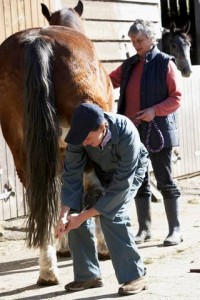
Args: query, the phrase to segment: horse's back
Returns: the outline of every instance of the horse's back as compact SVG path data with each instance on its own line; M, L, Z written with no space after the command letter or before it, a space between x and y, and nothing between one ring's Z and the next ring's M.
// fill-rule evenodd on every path
M14 107L21 99L23 90L24 64L24 50L32 37L36 37L45 40L51 44L54 52L53 68L55 89L55 96L57 100L57 105L63 109L65 105L83 100L83 98L89 98L93 101L97 102L106 109L110 109L104 104L109 102L108 93L111 88L111 84L107 75L102 66L98 60L93 44L86 36L70 28L58 26L30 29L19 32L11 36L3 42L0 48L0 93L1 91L0 105L4 105L4 95L7 102L9 94L12 99ZM4 109L0 106L0 113Z
M27 49L36 45L40 42L49 44L52 49L53 54L53 58L51 67L53 79L53 84L56 108L59 119L64 127L69 127L72 113L76 106L87 99L101 106L106 110L111 110L113 105L112 96L112 89L110 80L103 67L99 61L92 42L83 34L73 29L60 26L49 26L51 27L37 28L25 30L12 35L3 42L0 47L0 118L3 134L6 141L10 147L15 160L19 160L19 155L20 149L23 143L23 129L24 107L24 92L25 74L27 63L25 60L25 53ZM36 62L34 55L31 59L32 63ZM33 46L33 41L36 41Z
M73 29L59 26L52 26L50 29L46 28L41 29L40 34L51 38L53 43L54 55L55 56L53 70L54 68L55 92L56 101L61 113L66 110L64 106L68 105L71 109L73 102L75 106L87 98L103 107L106 110L111 110L112 86L109 78L104 69L102 64L99 62L93 43L83 34ZM64 96L65 101L62 100Z

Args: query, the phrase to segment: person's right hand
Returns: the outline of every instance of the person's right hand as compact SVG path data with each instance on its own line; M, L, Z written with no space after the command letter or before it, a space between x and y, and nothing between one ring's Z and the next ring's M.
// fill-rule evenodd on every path
M155 108L153 107L149 107L151 108L147 108L138 112L135 117L135 121L142 121L140 120L144 121L149 122L153 120L156 115L155 110Z
M55 229L55 237L57 238L61 238L62 235L65 234L67 227L68 222L69 222L67 218L68 218L68 214L69 208L67 207L62 206L60 213L59 219Z

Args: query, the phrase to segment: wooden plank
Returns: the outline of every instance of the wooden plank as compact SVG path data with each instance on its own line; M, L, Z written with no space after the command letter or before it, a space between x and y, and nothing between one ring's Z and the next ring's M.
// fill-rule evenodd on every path
M4 24L5 28L5 31L6 37L10 36L12 33L12 27L11 23L12 25L11 12L11 8L10 1L5 0L3 1L4 9L4 14L5 26Z
M10 4L11 4L10 8L11 12L11 19L12 33L19 31L18 13L17 0L13 0Z
M62 8L64 6L69 6L66 4L62 2L64 1L60 0L59 2L57 0L56 2L53 0L49 0L49 5L48 5L45 3L50 10L52 12L53 12L58 9ZM59 6L57 9L57 3L59 3ZM77 5L77 2L76 3Z
M128 31L133 22L115 22L111 21L107 22L97 20L95 21L86 21L86 20L83 22L86 34L90 39L95 40L106 40L110 41L115 40L120 40L124 39L129 40L131 39L128 37ZM159 38L161 38L161 28L160 23L156 22L158 23L154 23L158 39Z
M26 28L25 15L25 7L24 2L26 1L17 0L17 7L18 17L19 29L20 31Z
M4 41L6 37L5 28L5 24L4 20L5 14L3 2L3 0L0 0L0 29L1 27L0 34L0 42L1 44L3 40Z
M188 174L197 173L200 169L200 139L199 135L200 121L199 114L200 116L200 104L198 100L200 97L200 66L192 66L193 74L188 78L182 78L183 94L181 107L178 111L178 121L179 135L180 145L178 149L181 160L177 161L173 166L173 171L174 177L180 177Z
M5 174L5 141L2 134L1 127L0 129L0 161L0 192L2 195L3 191L3 185ZM5 214L6 214L4 206L4 200L0 200L0 220L4 220Z
M109 73L116 69L122 62L103 62L103 64L107 72Z
M24 0L24 6L25 22L25 26L26 28L30 28L33 27L32 20L31 5L31 4L30 0L26 0L25 2Z
M134 3L132 4L139 2L137 3L150 4L159 4L160 2L160 0L120 0L121 3L122 2L129 2ZM119 1L117 1L115 2L119 2ZM105 1L106 3L106 0Z
M135 3L134 5L131 3L124 3L108 2L107 1L106 6L104 2L95 2L89 1L85 3L84 4L84 9L83 18L88 19L101 19L106 20L129 21L133 21L134 19L141 18L149 20L154 20L158 22L160 22L160 12L158 6L153 4L148 6L148 7L141 3Z
M38 21L38 25L42 27L45 26L45 19L43 15L42 16L41 5L42 1L40 1L36 4L38 4L37 7ZM45 3L47 6L47 7L49 6ZM45 2L44 0L43 3Z
M7 164L8 160L6 148L5 142L1 136L1 142L2 140L1 146L2 144L1 152L3 153L3 157L1 154L1 158L3 158L0 163L1 165L1 171L2 169L1 176L1 193L5 192L4 191L4 186L8 181L8 174L7 169L8 171ZM6 219L10 219L11 217L11 206L9 201L5 201L3 198L1 201L2 211L2 215L4 220Z
M128 2L129 2L133 5L137 3L141 3L147 5L149 4L160 5L160 0L98 0L82 0L82 1L85 6L85 3L90 2L101 2L105 4L103 5L107 5L108 2L113 2L117 3L122 2L120 3L124 4ZM58 2L59 6L64 7L62 6L72 7L76 6L78 2L78 0L58 0L60 1L51 0L53 3Z
M5 163L4 172L5 174L3 183L4 187L7 187L12 188L13 191L15 191L15 168L11 152L7 145L6 144L5 151ZM5 218L8 219L17 217L17 205L16 198L14 197L9 197L4 203L5 212L9 211L10 216L9 217L5 215Z
M11 153L10 150L6 144L1 131L0 132L0 142L1 146L0 151L0 194L4 193L6 187L12 188L12 192L13 192L10 197L7 199L1 199L0 202L0 220L5 220L21 216L25 214L24 205L23 193L23 189L22 185L19 181L16 174L15 169L13 158Z
M32 22L32 27L37 27L39 26L38 17L38 12L37 7L38 3L34 0L31 0L31 6Z
M122 42L94 42L94 45L97 52L98 59L104 62L109 62L118 60L118 61L126 59L126 50L124 44L123 40ZM131 43L132 42L128 42L126 43L129 54L131 55L135 54L135 51Z
M83 1L84 5L83 18L88 19L114 20L131 21L137 18L141 18L149 20L154 20L160 23L160 12L159 1L124 1L124 3L121 1ZM60 1L58 7L62 7L65 6L69 7L73 7L77 5L77 1L72 1L65 0L67 1Z

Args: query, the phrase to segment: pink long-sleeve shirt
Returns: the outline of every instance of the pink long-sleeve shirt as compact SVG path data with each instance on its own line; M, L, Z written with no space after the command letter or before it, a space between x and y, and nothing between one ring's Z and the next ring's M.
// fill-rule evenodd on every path
M173 61L169 61L166 77L166 81L168 89L168 96L165 100L160 103L153 106L155 110L156 116L165 116L177 110L180 105L181 97L181 81L179 72L177 70L176 66ZM125 115L130 118L133 118L140 109L140 83L144 65L144 60L141 60L133 69L131 76L126 88L126 104ZM116 70L112 71L109 75L112 82L114 88L120 87L122 72L122 64Z

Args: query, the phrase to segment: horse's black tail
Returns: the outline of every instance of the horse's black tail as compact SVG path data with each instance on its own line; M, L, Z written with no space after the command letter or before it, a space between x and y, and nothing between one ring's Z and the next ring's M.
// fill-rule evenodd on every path
M29 247L40 247L51 241L52 227L57 219L60 182L58 174L59 164L58 124L54 100L54 93L52 73L52 62L53 54L52 45L42 37L33 36L25 39L26 44L25 49L25 64L24 62L25 76L24 105L24 149L26 157L26 198L29 210L28 223L27 221L28 232L27 241Z

